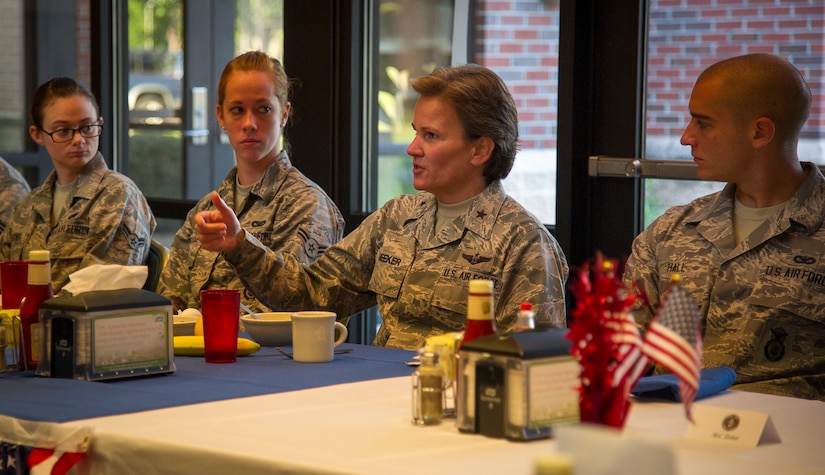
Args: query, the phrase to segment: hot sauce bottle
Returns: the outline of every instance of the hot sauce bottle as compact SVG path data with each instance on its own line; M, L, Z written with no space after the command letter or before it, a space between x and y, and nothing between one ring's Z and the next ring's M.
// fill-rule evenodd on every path
M471 341L479 337L496 334L494 315L494 304L493 281L489 280L471 280L469 283L469 288L467 304L467 320L465 329L461 344Z
M21 326L21 362L25 354L25 369L36 369L39 357L41 338L41 329L39 321L39 307L42 302L53 297L51 282L50 254L48 250L32 250L29 254L28 283L27 292L21 304L20 316Z
M466 325L462 339L459 345L459 350L464 344L481 337L495 334L493 282L489 280L470 280L469 285L467 303L467 318ZM460 352L457 352L456 367L456 373L457 377L456 388L457 401L456 406L458 412L475 415L475 397L476 385L475 376L476 368L468 361L462 362ZM466 406L462 409L461 404L463 400Z

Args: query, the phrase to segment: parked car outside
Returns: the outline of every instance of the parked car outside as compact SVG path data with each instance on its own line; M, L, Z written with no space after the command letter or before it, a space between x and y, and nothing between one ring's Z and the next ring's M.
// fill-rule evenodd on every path
M145 126L165 126L173 128L179 128L181 123L180 112L182 104L182 79L183 75L182 56L180 52L173 53L167 51L145 50L130 51L130 61L128 103L130 124L134 127Z

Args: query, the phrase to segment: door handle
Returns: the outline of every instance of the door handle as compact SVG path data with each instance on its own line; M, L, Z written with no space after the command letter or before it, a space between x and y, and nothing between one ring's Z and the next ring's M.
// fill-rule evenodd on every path
M192 103L191 115L192 129L182 131L183 137L191 137L193 145L204 145L208 143L209 131L207 124L208 118L207 110L208 96L208 88L200 86L191 87L191 105Z
M208 137L209 133L209 129L190 129L188 130L183 130L182 135L186 137Z
M617 177L640 178L672 178L694 180L699 180L697 165L690 161L666 160L658 160L634 158L624 158L600 156L590 156L588 162L588 176L595 177Z

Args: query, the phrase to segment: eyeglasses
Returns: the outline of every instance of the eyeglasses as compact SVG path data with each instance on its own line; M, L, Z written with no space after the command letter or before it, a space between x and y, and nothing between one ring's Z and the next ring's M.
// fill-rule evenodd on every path
M49 135L54 143L64 143L73 140L75 133L79 132L82 137L87 138L93 138L101 135L103 126L102 124L89 124L76 129L68 128L59 129L52 132L48 132L41 128L40 130Z

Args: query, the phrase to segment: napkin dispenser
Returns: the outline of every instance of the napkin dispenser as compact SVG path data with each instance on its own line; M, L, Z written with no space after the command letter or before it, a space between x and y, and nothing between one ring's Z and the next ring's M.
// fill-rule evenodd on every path
M37 370L36 375L84 380L102 380L174 372L173 328L172 305L168 299L158 294L140 289L124 289L86 292L75 295L64 295L44 301L40 306L39 317L41 335Z
M461 432L482 434L486 436L514 440L528 440L551 437L552 426L563 423L579 422L579 407L580 365L570 354L571 341L565 339L566 329L546 329L514 333L506 336L493 335L479 338L462 345L459 351L458 375L457 426Z

